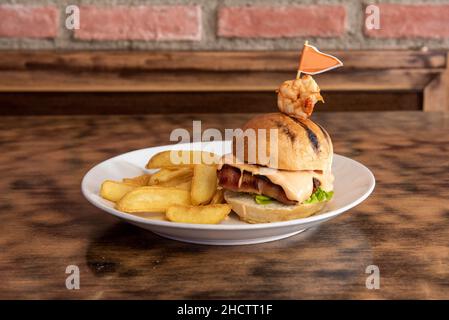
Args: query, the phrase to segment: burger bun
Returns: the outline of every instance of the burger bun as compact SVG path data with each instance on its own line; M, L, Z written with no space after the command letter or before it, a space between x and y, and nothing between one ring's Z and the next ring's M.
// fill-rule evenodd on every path
M287 205L276 201L271 203L262 205L255 202L253 194L237 192L226 190L224 194L224 197L227 203L231 205L233 211L239 215L240 219L249 223L266 223L284 221L308 217L320 211L326 204L326 202L321 202L310 204Z

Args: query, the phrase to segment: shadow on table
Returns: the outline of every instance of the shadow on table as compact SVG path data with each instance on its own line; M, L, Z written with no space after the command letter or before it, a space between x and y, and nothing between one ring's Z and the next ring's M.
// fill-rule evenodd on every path
M365 287L365 267L373 263L370 243L353 218L348 218L337 219L328 222L319 227L286 239L262 244L239 246L211 246L190 244L162 238L150 232L123 222L117 223L91 242L86 253L87 265L97 277L121 283L126 279L126 286L121 286L121 291L129 296L159 298L256 298L302 298L325 297L329 298L350 297L351 290L359 290Z

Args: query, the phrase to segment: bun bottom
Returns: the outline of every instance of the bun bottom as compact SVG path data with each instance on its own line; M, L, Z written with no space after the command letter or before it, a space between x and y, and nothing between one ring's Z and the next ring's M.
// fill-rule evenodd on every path
M264 205L257 204L254 199L254 195L246 193L234 192L226 190L224 194L224 197L227 203L231 205L233 211L239 215L240 219L249 223L264 223L284 221L308 217L324 208L327 202L322 202L311 204L287 205L277 202Z

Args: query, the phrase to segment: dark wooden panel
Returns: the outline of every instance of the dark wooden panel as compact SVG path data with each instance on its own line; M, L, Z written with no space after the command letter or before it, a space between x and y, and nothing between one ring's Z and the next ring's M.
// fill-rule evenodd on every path
M112 114L187 113L191 112L202 113L231 112L240 113L277 111L275 92L237 92L233 93L219 92L177 93L70 93L53 92L55 93L0 93L0 114L4 115L13 114ZM421 108L422 95L417 92L331 92L323 93L326 103L317 105L316 112L342 111L399 110L417 110Z
M8 93L17 92L55 93L60 92L61 96L48 97L47 106L52 105L59 110L69 103L73 113L79 113L87 108L77 103L62 102L57 100L68 92L83 93L90 92L89 99L98 101L88 108L88 113L102 113L107 105L115 105L114 110L124 107L116 105L121 102L116 93L141 93L135 96L125 94L125 101L130 100L136 111L143 113L149 109L156 112L165 106L169 108L201 112L205 102L215 106L222 105L240 109L241 105L233 103L237 99L243 99L248 110L258 109L282 82L295 77L298 57L298 52L288 51L256 52L57 52L40 51L26 52L5 51L0 56L0 92ZM345 67L315 76L324 94L331 92L342 92L338 99L328 100L331 104L338 102L334 110L389 110L418 109L428 111L449 111L447 92L447 56L445 52L437 52L372 50L368 51L334 51L345 63ZM163 92L180 94L187 99L170 101L164 96ZM408 98L392 98L399 91L409 91ZM108 97L98 95L102 91L119 100L108 102ZM207 98L201 102L191 93L202 95ZM378 96L373 101L364 98ZM152 106L144 105L145 99ZM46 106L35 106L41 110ZM25 110L16 112L26 114ZM18 105L25 100L19 99ZM239 93L233 97L229 94Z

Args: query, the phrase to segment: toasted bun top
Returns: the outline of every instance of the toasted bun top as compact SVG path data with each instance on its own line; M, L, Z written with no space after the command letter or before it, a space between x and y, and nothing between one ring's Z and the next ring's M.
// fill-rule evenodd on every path
M233 154L242 161L246 162L283 170L318 170L329 171L332 162L333 150L331 138L324 128L309 119L305 120L293 118L281 113L270 113L257 116L248 121L242 129L244 133L248 129L253 129L254 135L248 135L238 143L238 139L234 138L233 145ZM276 129L277 135L277 149L276 143L270 142L270 138L274 135L270 133L270 129ZM265 136L257 129L265 129L266 135ZM266 152L258 149L265 147ZM247 152L250 150L256 150L256 152Z

